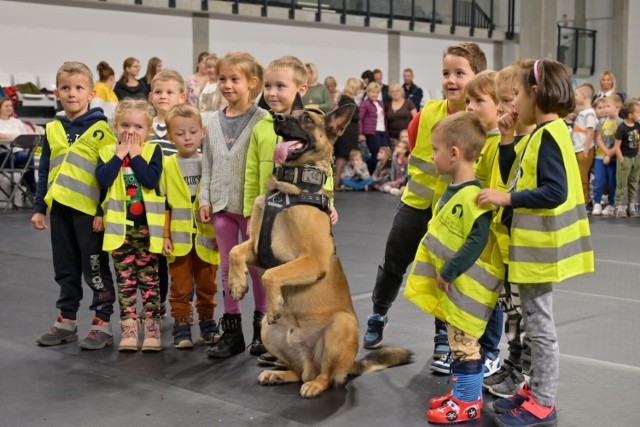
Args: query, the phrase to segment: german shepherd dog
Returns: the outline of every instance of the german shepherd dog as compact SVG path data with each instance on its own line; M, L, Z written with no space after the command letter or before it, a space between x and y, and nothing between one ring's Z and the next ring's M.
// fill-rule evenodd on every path
M269 352L287 364L289 370L265 370L258 377L259 384L266 385L303 381L299 394L304 398L316 397L333 385L342 385L349 375L356 376L368 372L412 362L412 352L401 348L383 348L356 362L359 343L359 330L348 284L339 259L336 255L327 206L330 193L322 188L325 179L330 176L331 161L334 141L343 133L355 110L355 104L339 107L325 116L311 111L305 111L303 105L295 105L291 115L274 114L275 132L286 141L277 145L274 161L282 164L283 173L275 173L268 180L269 193L256 199L250 223L249 239L231 250L229 280L231 297L239 301L247 292L247 264L258 265L266 269L262 278L268 301L268 311L262 323L262 341ZM268 220L265 212L269 205L297 198L299 202L282 208L273 219ZM261 229L267 221L272 224L270 235L261 234ZM267 251L276 263L259 262ZM270 236L270 245L264 243Z

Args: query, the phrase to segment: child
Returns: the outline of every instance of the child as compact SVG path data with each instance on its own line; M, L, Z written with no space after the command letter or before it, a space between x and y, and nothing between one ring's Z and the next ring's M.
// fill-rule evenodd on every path
M593 101L592 106L593 107L595 112L596 112L596 116L598 120L607 119L606 106L606 98L602 97L604 98L597 98ZM597 146L596 149L597 151Z
M223 98L218 90L218 79L216 69L218 61L219 60L216 54L212 52L206 60L206 68L208 79L205 83L200 93L199 98L198 107L202 115L203 123L207 123L209 118L215 110L216 111L227 104L222 103Z
M385 110L383 102L379 99L381 87L377 82L370 82L366 89L366 97L359 106L359 141L365 141L371 155L368 165L369 172L372 173L375 168L379 148L383 146L388 146L388 138L386 128Z
M494 406L498 426L555 426L557 422L555 406L559 368L559 351L552 307L552 288L554 284L577 275L594 271L594 255L591 244L589 224L585 208L577 162L566 125L560 117L573 110L574 102L570 76L565 66L553 60L524 61L514 83L515 104L518 117L526 125L536 124L536 130L518 143L524 145L519 160L512 144L512 132L506 132L506 122L501 122L504 130L500 148L500 166L508 171L516 161L517 165L507 193L496 189L483 189L476 200L481 207L488 203L503 207L502 219L510 234L508 280L518 286L525 332L532 342L531 381L513 396L496 400Z
M382 187L388 184L391 180L391 157L392 155L390 147L381 147L378 153L378 160L373 175L372 173L373 185L373 189L383 192Z
M101 187L109 190L103 204L105 211L105 234L103 249L112 253L118 286L122 338L119 345L119 351L137 351L140 316L136 310L138 290L142 296L144 340L142 344L142 351L161 351L159 278L158 271L158 254L162 253L165 209L165 198L159 195L158 189L163 167L162 149L156 144L144 142L150 131L153 118L153 107L145 100L123 100L119 104L113 117L119 139L116 147L107 147L101 150L96 175Z
M402 141L398 141L395 147L391 162L390 181L382 187L382 191L387 192L395 196L401 196L407 181L407 172L409 161L409 154L408 143Z
M349 161L345 167L341 179L341 190L369 191L370 187L374 182L369 173L367 165L363 161L361 152L358 150L352 150L349 157Z
M616 94L612 94L605 98L599 98L595 101L603 106L606 117L599 120L596 130L596 141L597 145L594 164L594 179L593 183L594 205L591 214L595 216L599 215L612 216L615 214L614 206L616 187L616 155L614 147L615 141L615 135L618 127L623 120L619 116L622 103L620 96ZM605 185L605 181L607 185L609 203L603 210L603 192Z
M465 85L474 75L486 69L486 57L478 44L469 42L448 46L443 55L442 87L446 100L429 100L419 114L415 115L408 128L410 141L416 141L408 168L409 180L403 192L402 199L394 218L386 244L384 259L379 267L372 296L373 306L373 314L369 316L367 331L364 338L364 348L375 348L381 345L383 337L383 331L388 321L387 313L397 295L407 268L413 260L422 236L426 233L427 225L432 214L431 207L435 196L445 185L438 186L438 175L433 166L431 140L431 129L434 124L448 115L466 109L465 96ZM437 360L449 354L448 340L444 323L436 320L436 329L435 345L433 357Z
M115 296L112 277L107 253L102 250L104 230L102 212L99 206L102 196L95 175L99 149L113 147L115 139L100 108L89 109L89 104L94 95L92 73L86 65L78 62L66 62L57 70L55 95L65 111L47 125L40 163L32 223L34 229L43 230L48 228L45 217L47 206L51 209L51 239L55 279L61 288L56 306L61 312L51 329L37 339L38 344L45 346L57 345L78 340L76 316L82 297L82 276L93 292L93 297L90 309L96 312L89 334L79 345L84 349L100 349L113 343L112 328L110 322Z
M195 107L185 104L178 104L167 112L166 121L170 140L177 146L177 153L165 159L163 179L168 208L166 215L163 254L168 258L171 275L170 297L171 305L171 314L175 322L173 330L173 345L177 348L193 348L189 318L191 314L191 295L194 282L197 296L196 305L199 319L200 337L206 344L213 345L220 339L219 331L213 316L216 303L214 298L217 291L217 266L219 262L219 254L215 247L215 236L212 224L200 222L197 190L201 175L201 159L199 151L204 132L199 111Z
M203 146L202 175L200 186L200 218L204 224L212 221L221 258L224 305L224 314L220 324L223 334L216 346L210 348L207 352L209 358L226 358L241 353L246 349L241 323L240 302L232 299L229 292L228 276L229 272L229 252L238 242L239 232L243 241L247 239L247 219L243 216L244 206L244 185L245 167L250 137L254 126L268 113L251 102L261 93L263 79L263 69L251 55L245 52L234 51L226 54L218 63L218 86L228 103L227 107L214 113L206 124L207 132L207 140ZM254 319L262 318L267 309L266 295L257 270L250 267L249 272L253 286L255 306Z
M616 169L616 186L615 199L616 211L615 215L618 219L627 217L627 208L625 201L628 203L628 215L634 217L638 217L638 211L636 207L637 187L640 174L640 164L638 164L638 155L640 136L640 125L637 120L640 120L640 106L635 99L631 99L624 104L621 110L624 121L619 125L615 135L615 140L614 149L617 160Z
M501 263L492 264L492 246L488 246L493 208L477 206L474 201L481 188L481 184L474 174L474 164L485 144L485 129L477 116L469 112L459 112L436 123L432 130L433 161L438 174L451 175L451 182L436 206L426 234L419 246L404 295L421 308L447 323L447 329L452 356L451 373L453 377L453 391L444 396L430 399L427 415L428 422L454 424L472 421L481 415L483 367L479 338L483 333L497 301L504 274Z
M407 144L407 149L409 146L409 139L408 130L406 129L402 129L404 130L401 130L398 137L398 141Z
M590 174L594 159L594 142L595 130L597 123L596 111L592 108L591 101L593 94L593 87L589 84L583 84L575 89L575 101L577 114L573 124L573 133L572 138L576 157L579 165L583 191L585 202L590 202L590 190L589 186Z

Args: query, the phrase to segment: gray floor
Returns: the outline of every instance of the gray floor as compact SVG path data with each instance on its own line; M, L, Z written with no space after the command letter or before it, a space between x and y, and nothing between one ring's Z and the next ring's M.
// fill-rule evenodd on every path
M446 376L434 376L428 368L432 349L432 318L400 296L390 314L391 321L385 332L385 344L407 347L416 353L415 363L353 379L344 387L330 390L318 399L304 400L298 397L299 385L264 387L256 383L260 369L248 353L218 362L207 360L201 344L192 351L177 351L170 346L171 320L163 325L164 350L157 354L120 354L113 347L97 352L80 351L75 343L46 349L37 346L34 339L48 328L56 316L57 285L53 281L49 233L31 230L28 211L0 215L0 426L174 426L249 425L276 426L318 425L325 426L418 426L427 424L424 418L428 399L451 389ZM640 220L596 218L591 224L596 251L596 273L563 283L555 291L555 311L561 350L561 368L558 401L560 426L637 426L640 377L640 280ZM397 201L393 196L376 193L339 193L336 198L341 220L334 231L338 251L348 276L362 334L371 308L370 294ZM245 335L250 335L250 314L254 308L250 296L243 302ZM90 317L85 301L79 313L80 335L86 334ZM493 425L491 411L485 411L481 426Z

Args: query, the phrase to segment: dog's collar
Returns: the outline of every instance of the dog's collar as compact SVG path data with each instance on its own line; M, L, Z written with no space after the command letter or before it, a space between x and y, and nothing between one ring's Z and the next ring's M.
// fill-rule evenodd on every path
M279 209L285 209L293 205L301 204L314 205L323 211L328 212L329 208L330 198L322 194L307 193L303 193L296 195L289 194L276 190L267 194L266 200L267 206Z
M277 180L290 183L301 189L314 193L319 192L325 184L327 177L320 169L312 166L298 166L294 167L284 166L274 168L274 174Z

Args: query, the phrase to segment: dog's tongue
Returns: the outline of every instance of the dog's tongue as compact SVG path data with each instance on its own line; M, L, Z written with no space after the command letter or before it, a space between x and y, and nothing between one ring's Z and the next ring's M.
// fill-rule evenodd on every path
M293 140L289 141L284 141L277 144L276 145L273 159L274 163L283 164L286 160L289 150L292 145L300 143L300 140Z

